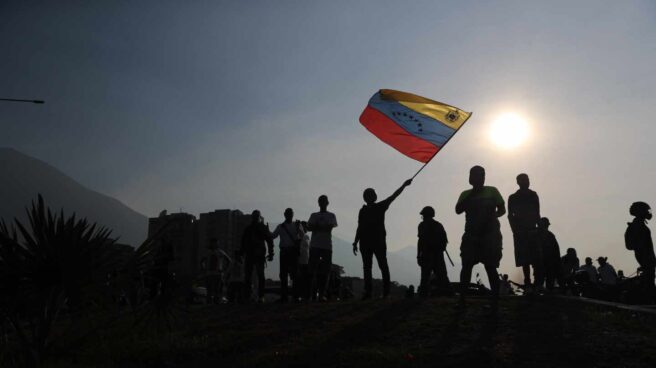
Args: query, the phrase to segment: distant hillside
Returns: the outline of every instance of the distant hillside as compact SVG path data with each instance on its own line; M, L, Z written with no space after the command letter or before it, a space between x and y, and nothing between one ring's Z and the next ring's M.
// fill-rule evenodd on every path
M120 237L120 242L133 245L137 245L145 239L147 230L147 217L133 210L115 199L86 188L49 164L9 148L0 148L0 167L2 171L0 177L0 217L8 222L17 217L22 220L27 219L25 210L40 192L47 204L54 210L59 210L63 208L66 214L76 213L80 217L85 217L94 222L111 229L114 237Z

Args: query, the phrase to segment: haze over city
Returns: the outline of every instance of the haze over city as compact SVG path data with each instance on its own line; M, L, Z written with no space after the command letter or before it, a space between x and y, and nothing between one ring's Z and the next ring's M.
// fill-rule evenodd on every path
M372 2L194 2L180 8L175 2L56 2L7 1L0 4L1 97L44 99L42 106L7 104L0 106L0 146L11 147L52 164L90 188L112 196L149 217L164 209L195 214L219 208L259 209L272 225L282 221L282 210L291 206L303 220L316 210L317 196L327 194L339 225L334 234L348 241L353 239L364 187L374 187L381 198L390 194L421 166L378 140L357 122L371 95L383 87L416 93L473 112L472 118L404 192L387 214L388 245L391 251L416 244L416 228L422 206L433 205L450 238L449 250L456 258L465 220L453 212L457 197L467 187L468 168L477 164L487 168L487 183L498 187L505 199L516 190L515 175L526 171L541 200L542 215L549 217L562 249L576 247L580 256L608 256L611 263L631 275L638 265L622 243L630 203L640 200L656 204L653 185L656 180L651 141L656 132L652 117L656 99L656 42L656 4L648 2L555 1L541 4L513 1L500 3L458 2ZM491 139L493 123L506 113L518 116L526 127L526 137L512 148ZM500 272L517 274L512 255L512 234L503 216L504 253Z

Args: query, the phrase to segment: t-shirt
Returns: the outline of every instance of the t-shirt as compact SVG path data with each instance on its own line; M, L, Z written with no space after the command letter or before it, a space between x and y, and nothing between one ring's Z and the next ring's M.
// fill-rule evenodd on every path
M337 227L336 216L332 213L327 211L325 212L318 212L311 214L311 215L308 221L308 226L313 229L311 238L310 246L314 248L332 250L332 228ZM325 227L322 229L317 229L316 226Z
M508 218L514 231L522 231L535 229L540 218L539 198L536 192L529 189L524 190L520 189L509 197L508 202Z
M361 242L376 242L385 240L386 235L386 231L384 223L385 219L385 213L388 209L392 201L388 198L386 200L371 204L366 204L360 209L358 217L358 235Z
M537 241L541 248L544 262L548 265L555 266L559 264L561 259L559 245L555 236L551 231L547 230L538 230L537 237Z
M472 189L466 190L462 192L458 200L458 205L468 197L468 204L465 210L466 216L465 233L476 235L481 235L493 229L499 229L500 225L496 213L497 206L503 206L505 203L497 188L490 186L484 186L481 190L470 196Z
M290 248L296 246L296 240L300 240L302 236L302 233L298 226L294 223L286 223L286 222L278 225L272 234L272 236L274 239L280 236L279 246L281 249L286 248Z

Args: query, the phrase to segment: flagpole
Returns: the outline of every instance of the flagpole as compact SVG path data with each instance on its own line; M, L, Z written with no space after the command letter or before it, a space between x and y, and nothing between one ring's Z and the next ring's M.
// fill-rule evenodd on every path
M428 165L437 154L437 153L441 152L441 149L440 149L431 156L431 158L425 163L420 168L410 179L412 180L413 179ZM473 114L473 112L471 112L465 121L464 121L459 129L455 131L453 135L446 140L442 147L445 147L450 140L463 128L465 124Z

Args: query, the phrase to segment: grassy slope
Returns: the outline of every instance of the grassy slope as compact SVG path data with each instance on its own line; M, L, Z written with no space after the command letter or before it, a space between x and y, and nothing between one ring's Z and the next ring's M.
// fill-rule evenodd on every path
M608 367L631 366L656 366L656 318L563 300L514 298L501 300L497 309L486 300L470 299L465 308L458 308L456 299L402 300L334 303L303 305L266 305L199 307L184 317L175 332L157 337L153 334L138 334L133 330L119 326L87 341L76 353L75 357L62 357L56 366L68 366L76 362L79 366L116 367L138 367L242 366L246 367L327 366L362 367L407 366L523 366L538 367L593 366Z

